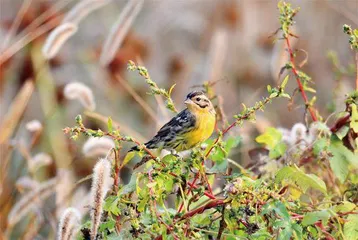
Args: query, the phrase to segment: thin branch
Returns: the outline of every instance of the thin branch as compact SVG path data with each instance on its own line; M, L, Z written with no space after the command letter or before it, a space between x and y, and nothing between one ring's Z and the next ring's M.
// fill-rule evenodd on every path
M285 39L286 43L290 58L290 62L292 67L291 70L295 77L300 91L306 107L310 113L311 116L313 121L317 121L317 118L315 114L314 109L310 105L309 101L302 84L299 76L296 69L294 59L294 55L292 49L290 45L289 36L286 36Z
M137 93L135 91L119 74L115 74L115 77L118 82L121 86L125 88L125 89L137 102L148 114L155 122L159 122L159 120L154 111L148 103Z

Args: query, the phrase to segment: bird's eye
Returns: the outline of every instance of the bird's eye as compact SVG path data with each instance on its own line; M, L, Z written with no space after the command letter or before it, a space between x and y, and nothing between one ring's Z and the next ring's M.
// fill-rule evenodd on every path
M200 98L198 97L197 96L196 101L200 101Z

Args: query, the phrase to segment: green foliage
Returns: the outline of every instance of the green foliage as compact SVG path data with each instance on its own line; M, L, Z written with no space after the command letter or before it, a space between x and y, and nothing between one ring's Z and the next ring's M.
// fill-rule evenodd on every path
M169 91L168 91L162 88L159 88L157 84L152 80L149 74L147 69L145 67L136 65L133 61L129 61L127 69L131 71L133 71L137 70L139 74L145 78L146 82L149 86L151 91L150 94L155 95L162 95L166 100L166 107L170 110L176 113L179 111L175 108L175 106L173 101L171 98L171 94L175 86L175 84L170 87Z
M277 172L275 180L278 184L284 180L291 182L295 184L304 192L305 192L310 188L316 189L322 192L322 193L326 193L327 190L324 181L315 175L311 174L306 174L300 169L296 166L286 166Z
M357 240L358 238L358 214L351 214L353 215L349 215L347 219L347 223L344 226L344 234L347 239Z
M123 143L128 142L136 145L139 151L128 152L120 162L117 158L113 160L113 178L118 179L119 169L130 164L136 154L142 159L142 165L134 171L128 184L118 183L110 191L103 205L104 212L99 230L100 238L107 239L261 239L324 239L332 236L338 239L357 239L358 211L356 204L358 200L356 194L358 189L357 182L358 158L354 152L358 149L351 141L357 132L357 106L358 92L348 95L346 101L347 108L334 126L330 127L324 122L316 122L317 134L310 128L308 137L303 133L302 142L287 141L279 129L273 127L267 128L264 133L256 137L257 142L264 145L269 151L268 156L261 154L251 168L246 169L231 159L233 150L240 145L241 140L240 136L227 136L228 131L235 126L243 124L245 120L255 120L256 111L263 111L268 103L277 98L292 98L285 90L290 77L287 73L278 87L267 86L268 96L257 102L251 107L244 106L242 111L234 117L234 122L226 128L219 131L215 140L208 140L201 146L195 147L186 155L169 154L164 156L156 156L140 142L130 136L124 136L113 127L112 119L108 118L107 131L88 129L84 124L80 115L76 117L77 126L63 129L74 141L82 134L88 137L110 137L116 142L117 150L122 148ZM168 109L177 113L170 96L174 85L168 91L159 87L150 77L146 68L135 64L132 60L128 65L129 70L136 71L144 77L151 90L151 94L163 96L166 100ZM292 9L290 4L280 1L279 5L281 30L285 40L295 35L289 30L299 9ZM296 53L288 45L291 60L284 66L283 70L292 70L298 82L301 92L316 92L311 86L311 78L303 72L296 69L293 59ZM308 111L316 100L314 97L305 103ZM215 94L207 83L205 87L214 100ZM269 165L276 165L274 172L266 173ZM210 190L213 182L221 187ZM232 162L239 170L230 168Z
M265 144L268 148L270 150L269 155L270 158L274 159L279 157L283 155L286 151L287 147L285 143L281 142L282 138L282 135L277 129L273 128L267 128L265 132L261 135L256 138L256 141L259 143Z
M330 147L328 148L332 155L333 156L329 159L331 168L335 175L339 180L342 184L346 180L349 170L350 165L351 165L356 168L358 168L358 157L344 146L341 140L337 139L337 137L333 136L332 135Z

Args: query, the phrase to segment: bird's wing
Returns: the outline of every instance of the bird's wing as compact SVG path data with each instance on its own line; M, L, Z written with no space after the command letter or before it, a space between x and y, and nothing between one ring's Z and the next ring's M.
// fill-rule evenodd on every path
M195 125L196 120L194 115L187 109L185 109L178 114L174 117L160 129L156 135L150 141L145 144L148 148L159 148L157 147L171 148L174 141L179 138L185 133L191 130Z

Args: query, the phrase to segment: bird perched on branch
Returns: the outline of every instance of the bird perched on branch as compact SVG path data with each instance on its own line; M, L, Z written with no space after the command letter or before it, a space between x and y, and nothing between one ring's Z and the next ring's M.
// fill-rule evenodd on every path
M190 149L207 140L211 135L214 129L216 118L215 119L216 112L211 102L203 92L199 91L193 91L188 94L184 103L187 108L183 110L174 117L160 129L156 135L144 145L149 149L165 149L169 150L182 151ZM129 151L138 151L140 147L136 146Z

